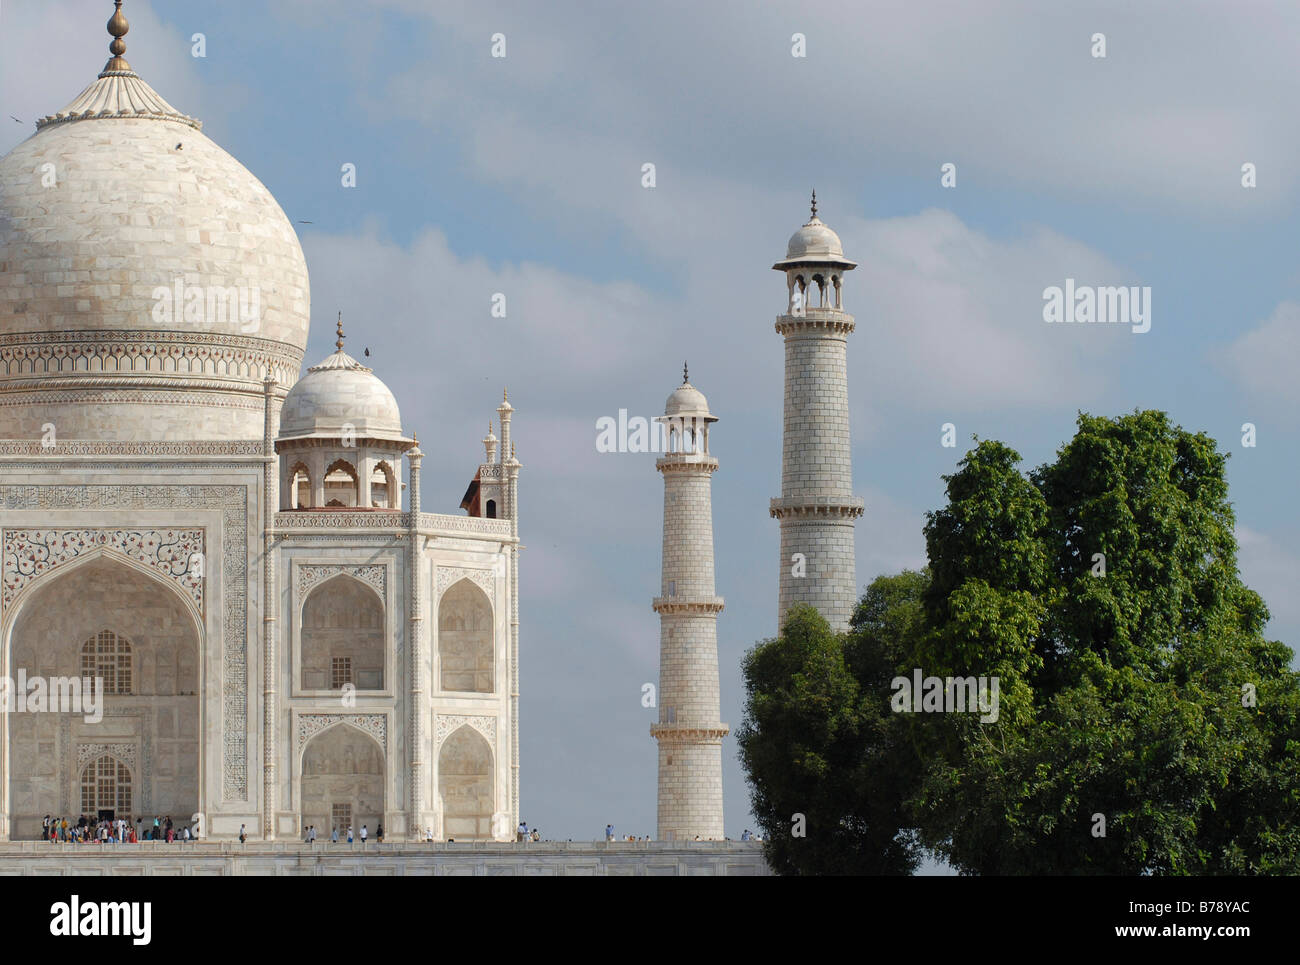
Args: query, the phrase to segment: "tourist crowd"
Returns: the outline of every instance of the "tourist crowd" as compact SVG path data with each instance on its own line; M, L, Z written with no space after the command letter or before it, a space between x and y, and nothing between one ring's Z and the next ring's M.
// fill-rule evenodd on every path
M42 823L42 838L53 843L61 842L114 844L123 843L135 843L148 840L172 842L198 840L198 830L186 824L178 829L170 816L154 816L150 825L145 819L137 817L133 823L128 819L101 820L82 814L74 822L65 817L45 816Z

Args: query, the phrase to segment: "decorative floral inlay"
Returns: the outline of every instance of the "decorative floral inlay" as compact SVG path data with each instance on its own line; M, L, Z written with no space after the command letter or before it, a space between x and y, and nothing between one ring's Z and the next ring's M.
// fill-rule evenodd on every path
M447 736L463 725L467 724L487 738L490 745L495 746L496 738L496 716L460 715L445 715L439 714L436 720L436 743L440 746Z
M324 730L340 722L351 725L374 737L385 751L387 750L387 717L383 714L302 714L297 717L297 746L299 750L314 736Z
M3 531L3 606L8 607L20 591L40 576L59 566L99 549L111 549L143 564L178 584L201 611L203 607L204 545L204 529L145 530L95 529L57 530L16 529Z
M387 567L382 564L351 565L343 564L308 564L296 567L298 600L302 600L310 589L325 580L339 574L346 574L366 583L375 589L386 604L386 579Z
M501 571L503 575L503 564L489 568L446 567L442 566L437 567L436 596L440 598L444 591L453 584L462 579L468 578L482 588L487 596L492 600L495 576ZM503 561L505 557L497 557Z
M136 766L136 749L134 743L91 743L77 745L77 772L80 773L88 763L106 754L116 758L134 770Z

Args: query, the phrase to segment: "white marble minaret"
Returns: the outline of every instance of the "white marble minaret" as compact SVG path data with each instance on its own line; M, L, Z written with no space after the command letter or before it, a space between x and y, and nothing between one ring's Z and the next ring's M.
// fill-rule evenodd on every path
M652 602L661 619L659 721L650 728L658 743L658 840L723 839L721 743L730 728L719 721L720 707L716 622L724 600L715 594L710 478L719 465L709 452L709 427L715 420L703 395L685 379L667 400L665 416L656 420L667 426L668 446L655 466L664 476L664 509L661 594Z
M778 626L783 625L788 609L799 602L815 606L836 630L847 629L857 598L854 538L855 521L863 512L863 500L853 496L846 363L847 336L854 331L854 317L842 310L842 276L857 265L844 258L840 238L818 218L814 191L811 218L790 238L786 259L772 266L786 274L789 295L787 311L777 317L775 329L785 340L782 497L771 500L770 515L780 521L780 573Z

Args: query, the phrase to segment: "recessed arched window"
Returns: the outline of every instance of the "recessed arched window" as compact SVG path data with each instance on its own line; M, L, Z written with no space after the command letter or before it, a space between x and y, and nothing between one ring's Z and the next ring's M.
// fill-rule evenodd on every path
M303 606L301 637L302 686L308 690L338 690L351 683L359 691L383 690L386 640L384 606L374 589L349 575L339 573L312 589Z
M489 499L486 504L485 514L486 518L497 519L497 509L495 500Z
M128 816L132 811L132 777L129 768L115 757L105 754L90 762L82 773L81 782L81 812L93 817L101 810L111 810L118 816Z
M132 694L132 653L130 641L110 630L105 629L88 639L83 645L81 652L81 673L82 677L103 678L104 694L115 695Z

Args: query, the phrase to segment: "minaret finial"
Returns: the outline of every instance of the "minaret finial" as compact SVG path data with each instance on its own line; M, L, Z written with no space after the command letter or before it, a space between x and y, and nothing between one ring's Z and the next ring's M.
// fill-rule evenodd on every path
M503 386L503 402L508 402L508 388Z
M104 72L115 71L131 71L130 66L122 56L125 52L126 45L122 38L129 30L129 24L121 10L122 4L121 0L115 0L115 11L107 24L107 30L113 38L109 46L110 52L113 56L104 67Z
M686 362L684 360L683 375L683 384L688 384L689 381L688 376L688 367Z
M813 219L817 219L817 206L815 188L812 190L811 207L811 215Z
M338 318L336 332L337 333L336 348L340 353L343 349L343 342L346 337L343 332L343 328L341 320L341 310L338 314Z

